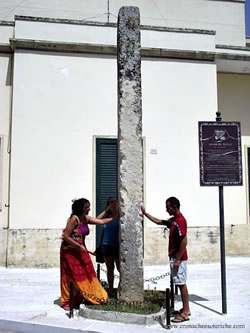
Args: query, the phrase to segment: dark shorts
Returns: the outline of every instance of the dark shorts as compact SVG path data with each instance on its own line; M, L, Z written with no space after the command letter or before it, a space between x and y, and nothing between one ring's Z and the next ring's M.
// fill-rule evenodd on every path
M103 257L109 257L118 259L119 257L119 246L105 245L104 243L102 246L102 253Z

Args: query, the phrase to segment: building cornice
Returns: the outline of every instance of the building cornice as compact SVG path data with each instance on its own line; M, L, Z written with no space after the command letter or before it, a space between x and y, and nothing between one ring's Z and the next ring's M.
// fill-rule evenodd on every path
M11 21L1 21L0 19L0 26L15 26L15 22Z
M217 45L217 46L214 52L210 51L188 50L175 49L157 48L141 48L141 54L142 58L155 58L185 60L204 62L217 64L217 72L229 72L243 74L250 74L250 47L240 47ZM106 55L113 57L117 57L117 49L115 45L107 45L79 43L67 43L63 42L40 40L20 39L10 38L10 44L0 44L0 52L9 54L13 53L17 50L25 51L29 50L32 51L62 53L94 54L99 56Z
M0 53L13 53L13 51L10 44L0 43Z
M10 39L10 44L13 51L17 49L46 51L57 52L86 53L97 54L112 55L116 56L117 52L116 46L112 45L104 45L81 43L76 43L54 42L42 40L15 39L14 39ZM172 58L183 59L211 61L214 61L215 56L214 52L201 51L187 50L171 49L153 48L141 48L141 56L144 57Z
M117 24L115 23L108 23L91 21L81 20L68 19L52 18L40 17L24 16L16 15L15 17L15 21L29 21L33 22L54 23L58 24L81 25L101 27L104 27L117 28ZM212 35L216 35L216 31L212 30L198 29L184 28L166 27L147 25L141 25L141 29L144 30L161 31L163 32L186 33Z
M237 46L225 45L217 44L216 47L216 49L234 50L237 51L250 51L250 47L248 45L244 46Z

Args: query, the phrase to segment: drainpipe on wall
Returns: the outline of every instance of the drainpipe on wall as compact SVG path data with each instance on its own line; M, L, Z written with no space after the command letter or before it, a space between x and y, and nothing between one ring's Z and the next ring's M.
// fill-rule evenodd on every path
M13 104L13 80L14 72L13 74L14 64L14 53L13 53L10 59L10 84L11 88L10 93L10 103L9 124L9 128L8 143L7 152L9 156L9 164L8 185L8 203L4 206L8 209L7 220L7 224L5 228L7 232L6 235L6 249L5 266L7 269L8 265L8 247L9 235L10 215L10 193L11 173L11 153L12 133L12 124Z

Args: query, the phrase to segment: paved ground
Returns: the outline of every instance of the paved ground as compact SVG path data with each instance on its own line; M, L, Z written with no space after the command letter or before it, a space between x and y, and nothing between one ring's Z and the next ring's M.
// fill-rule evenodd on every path
M0 312L0 332L32 332L61 333L78 332L95 333L132 332L143 333L147 332L158 333L167 331L158 323L150 327L128 324L107 322L75 317L71 320L65 311L60 308L59 303L60 292L59 287L59 280L60 274L59 269L27 269L5 268L1 267L0 272L0 297L1 301ZM250 332L250 292L249 288L250 274L250 257L240 257L234 258L228 257L226 261L227 273L227 315L222 315L220 271L220 263L213 264L193 265L188 265L188 285L190 297L190 305L192 314L189 321L177 325L173 325L170 331L181 330L185 332L199 332L206 333L214 331L218 332ZM168 265L164 266L145 266L144 278L156 277L169 271ZM169 286L169 276L159 280L145 283L145 288L164 290ZM175 309L180 309L180 302L177 297L175 304ZM105 277L103 270L101 277Z

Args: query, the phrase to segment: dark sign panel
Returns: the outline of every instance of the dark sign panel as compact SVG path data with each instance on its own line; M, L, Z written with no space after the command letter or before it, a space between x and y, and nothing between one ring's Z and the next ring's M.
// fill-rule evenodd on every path
M242 168L241 145L240 122L199 122L199 132L200 154L200 184L204 186L214 186L237 185L242 185Z

